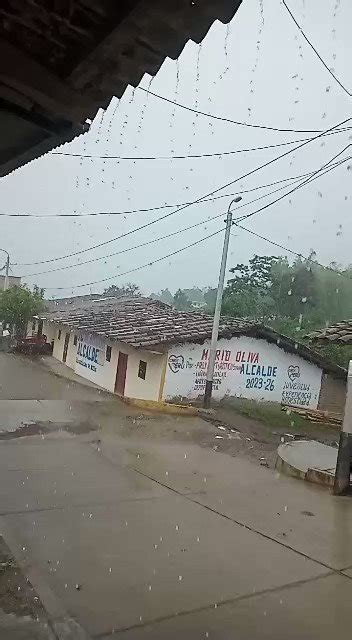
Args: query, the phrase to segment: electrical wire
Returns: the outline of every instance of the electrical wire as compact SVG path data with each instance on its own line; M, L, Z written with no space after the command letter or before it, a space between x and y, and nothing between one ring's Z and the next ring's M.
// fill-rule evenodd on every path
M324 60L316 48L310 40L306 35L296 19L285 1L286 0L282 0L283 4L291 18L297 27L308 44L312 49L324 67L333 78L340 87L351 98L352 94L337 77L329 67Z
M177 102L164 96L162 96L142 87L136 87L139 89L159 99L177 106L188 111L210 118L238 125L254 128L264 129L274 131L283 132L306 133L321 133L322 130L306 130L286 128L278 128L269 126L254 124L238 121L232 120L232 119L212 114L198 110L183 104Z
M342 160L337 164L333 167L329 167L329 168L322 172L323 169L328 166L330 162L331 162L338 157L352 145L348 144L346 147L333 157L329 162L322 166L320 170L318 170L309 178L308 178L299 185L295 187L285 194L276 199L275 201L266 205L255 211L245 215L239 218L239 220L244 220L257 214L266 209L273 204L281 200L294 192L299 188L304 186L315 179L315 177L320 177L329 171L338 166L351 159L351 156L348 157Z
M144 247L176 235L205 224L210 223L225 215L228 212L225 211L215 216L206 218L199 222L176 231L163 236L159 236L156 238L146 242L102 256L81 262L56 268L54 269L28 274L22 274L21 278L26 278L62 271L92 263L126 253L133 250ZM286 184L268 193L262 195L252 200L241 205L234 210L236 210L265 198L291 186Z
M0 216L24 218L48 218L69 217L76 218L96 216L125 215L139 213L146 213L163 209L179 207L190 204L194 204L191 202L185 202L187 203L167 204L153 207L122 211L120 212L95 212L79 214L72 213L52 214L18 214L0 213ZM313 171L306 173L281 179L273 182L257 186L249 189L238 191L234 193L228 193L211 198L204 198L199 204L206 202L212 202L220 199L233 197L234 196L249 193L284 182L293 181L310 176L315 172Z
M30 276L34 276L64 270L72 267L79 266L116 255L151 244L157 241L162 240L171 236L176 235L191 228L193 228L202 224L214 221L216 219L226 214L222 213L213 218L204 220L191 226L177 231L167 235L139 245L103 257L94 259L81 263L75 265L71 265L67 267L61 267L57 269L41 272L34 274L30 274ZM307 180L301 183L297 188L304 186L309 182L313 181L329 171L334 169L348 160L352 158L350 157L344 159L332 166L331 166L322 173L318 173L308 181ZM241 228L243 227L238 224L238 220L245 219L243 218L239 218L234 220L233 224ZM272 205L282 199L282 197L271 202L268 206ZM255 211L252 215L259 212L263 210L262 208ZM255 200L258 200L271 194L265 194L265 195ZM120 275L125 275L130 271L124 273ZM286 186L280 188L287 188L287 184ZM241 207L238 207L233 210L236 210ZM63 287L69 289L72 287ZM28 276L22 276L25 277L30 277ZM328 162L327 164L323 166L327 166ZM277 189L276 191L281 190ZM284 248L279 245L276 245Z
M92 286L98 284L132 273L153 265L173 256L180 253L205 241L215 236L224 231L224 228L220 228L219 230L192 243L159 258L139 266L131 269L125 272L116 274L103 279L87 283L72 286L60 287L56 287L46 288L46 290L71 290L88 286Z
M62 287L51 287L45 289L49 290L72 290L103 283L111 280L120 277L139 271L180 253L205 241L210 238L215 236L225 230L222 228L215 232L177 250L159 258L121 273L116 274L103 279L86 283L82 283L78 285ZM263 239L298 256L305 257L299 254L290 249L289 249L262 236ZM235 220L233 224L259 237L262 237L260 235L247 229L241 225ZM332 268L326 267L315 261L315 263L324 268L330 269L335 272ZM348 160L347 158L340 162L342 163ZM309 181L305 181L301 186L303 186ZM327 170L330 170L336 167L331 167ZM312 180L320 176L316 175ZM260 210L253 212L257 214ZM344 151L341 151L339 155Z
M325 133L344 125L352 119L352 116L329 128L324 132L319 134L313 138L268 161L231 181L198 198L191 203L180 207L158 218L133 229L119 236L75 252L49 259L30 263L11 263L17 266L31 266L39 264L46 264L78 255L111 243L115 241L131 235L136 232L144 229L182 211L196 203L200 202L209 197L247 177L287 156L292 153L318 139Z
M94 212L78 214L73 213L51 214L18 214L0 213L0 216L24 218L53 218L66 217L79 218L95 216L125 215L139 213L145 213L170 208L180 207L193 204L193 202L185 202L187 203L167 204L149 208L145 208L116 212ZM279 184L283 182L293 181L310 176L315 172L313 171L302 174L288 177L269 183L248 189L239 191L235 193L228 193L210 198L204 198L199 204L207 202L212 202L221 199L248 193Z
M198 159L203 158L218 157L268 149L286 146L305 141L311 138L304 138L301 139L280 143L256 147L252 147L245 149L241 149L223 152L219 152L198 154L174 155L166 156L121 156L105 155L85 154L54 151L47 155L58 155L78 158L111 160L142 161L174 160L183 159ZM341 129L324 134L327 136L334 135L347 131L351 131L351 127Z
M235 226L243 230L256 237L265 241L270 244L286 251L291 254L295 256L311 262L316 265L326 270L330 271L347 279L352 280L352 277L327 265L324 265L315 259L313 260L301 253L295 251L260 234L239 224L234 222L234 226Z

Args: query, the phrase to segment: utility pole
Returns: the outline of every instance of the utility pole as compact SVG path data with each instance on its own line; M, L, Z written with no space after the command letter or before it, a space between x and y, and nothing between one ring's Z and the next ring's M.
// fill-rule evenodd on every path
M5 265L5 276L3 289L5 292L8 288L9 284L9 273L10 261L10 257L9 253L5 250L4 249L0 249L2 252L6 253L7 257Z
M350 485L350 478L352 462L352 362L350 359L348 370L345 405L342 432L340 434L339 445L333 491L334 495L341 495L348 492Z
M225 234L219 277L214 315L210 350L209 351L209 356L206 381L203 403L205 408L209 408L211 403L212 392L216 353L218 339L219 325L221 310L225 276L227 259L230 234L232 223L232 214L231 207L233 203L237 203L242 200L242 196L238 196L230 202L227 213Z

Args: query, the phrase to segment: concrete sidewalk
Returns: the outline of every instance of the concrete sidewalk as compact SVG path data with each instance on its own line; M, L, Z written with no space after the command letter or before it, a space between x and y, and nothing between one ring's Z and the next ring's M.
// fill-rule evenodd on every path
M352 525L352 505L348 498L333 498L318 488L284 477L279 480L270 470L256 467L249 462L203 449L197 445L151 443L134 438L126 439L104 431L77 437L61 432L40 437L36 436L3 442L0 447L0 528L23 568L34 584L56 627L73 618L94 638L163 639L230 638L311 639L330 640L332 633L343 632L350 612L352 552L349 542Z
M338 449L335 447L328 446L316 441L301 440L281 444L278 448L276 464L276 468L280 471L287 474L310 482L314 482L321 485L332 488L334 484L335 473Z

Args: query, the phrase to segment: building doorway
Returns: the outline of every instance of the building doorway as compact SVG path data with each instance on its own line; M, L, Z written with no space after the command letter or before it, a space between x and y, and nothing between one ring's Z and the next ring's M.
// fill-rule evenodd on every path
M70 333L66 333L65 338L64 344L62 361L65 363L66 363L68 349L70 336Z
M123 396L125 390L126 376L128 359L128 355L120 351L118 359L116 375L114 392L119 395Z

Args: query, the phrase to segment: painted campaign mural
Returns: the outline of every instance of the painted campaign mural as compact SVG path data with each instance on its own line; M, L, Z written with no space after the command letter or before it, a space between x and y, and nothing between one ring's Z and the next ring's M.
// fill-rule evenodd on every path
M296 355L287 353L274 344L270 344L264 340L246 337L219 340L216 358L213 389L213 396L219 399L227 395L259 400L274 401L295 406L316 408L319 398L322 370ZM204 393L209 354L209 341L201 345L191 344L175 346L169 353L164 395L167 400L174 397L196 398Z
M105 342L98 336L82 333L77 335L77 343L75 359L75 371L80 375L106 388L107 374L105 363Z

